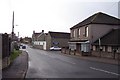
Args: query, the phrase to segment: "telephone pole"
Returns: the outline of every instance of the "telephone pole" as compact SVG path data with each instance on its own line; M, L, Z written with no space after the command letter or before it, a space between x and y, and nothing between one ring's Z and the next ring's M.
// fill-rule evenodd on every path
M12 23L12 39L13 41L14 31L14 12L13 10L13 14Z

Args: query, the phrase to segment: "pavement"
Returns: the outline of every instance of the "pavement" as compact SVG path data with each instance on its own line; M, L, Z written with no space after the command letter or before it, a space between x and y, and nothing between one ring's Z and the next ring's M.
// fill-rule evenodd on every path
M99 57L91 56L82 56L78 54L76 55L71 54L73 55L65 54L66 55L67 55L79 58L81 59L93 61L100 62L104 63L117 65L120 64L120 59L116 59L108 58ZM62 54L64 54L63 52Z
M17 79L17 78L22 79L24 79L28 68L28 53L24 51L22 51L22 53L10 64L11 65L6 68L2 70L2 79L4 80L12 78Z
M2 70L2 76L3 80L5 80L7 78L17 78L24 79L25 78L28 67L28 53L24 51L22 51L22 54L17 57L9 67ZM76 56L70 55L68 56L79 57L77 58L88 60L100 62L112 64L116 64L117 65L118 64L118 60L103 58L97 57L83 56ZM65 54L61 53L61 54L65 55L69 55L67 54Z

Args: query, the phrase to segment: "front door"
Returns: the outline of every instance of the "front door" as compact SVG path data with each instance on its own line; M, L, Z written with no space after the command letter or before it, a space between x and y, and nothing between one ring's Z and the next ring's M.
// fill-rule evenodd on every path
M78 53L81 51L81 44L77 44L76 49Z

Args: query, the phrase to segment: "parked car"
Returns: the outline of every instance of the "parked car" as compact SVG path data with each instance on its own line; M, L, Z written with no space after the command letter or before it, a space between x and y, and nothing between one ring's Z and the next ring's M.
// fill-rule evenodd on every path
M51 50L57 50L55 51L60 50L61 50L61 48L57 46L54 46L49 49Z
M22 49L26 49L26 46L22 46Z

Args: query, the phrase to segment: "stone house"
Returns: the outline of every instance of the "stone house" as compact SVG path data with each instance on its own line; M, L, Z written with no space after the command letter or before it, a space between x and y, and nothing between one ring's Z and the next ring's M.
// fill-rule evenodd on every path
M30 37L26 37L22 39L23 41L22 42L27 44L31 44L32 42L32 38Z
M49 50L50 50L51 47L56 46L60 47L60 48L68 46L68 43L70 39L70 33L59 32L55 32L49 31L46 38L46 49Z
M115 29L119 29L120 27L120 19L114 17L104 13L100 12L97 13L89 17L81 22L70 28L71 34L71 38L69 42L69 49L74 50L75 50L79 53L83 52L88 53L92 51L94 47L94 46L91 45L97 40L110 32L111 32L111 30Z
M42 32L38 33L37 32L36 34L34 30L32 36L32 41L33 47L41 49L46 50L46 39L45 38L47 34L46 32L45 34L43 29Z

